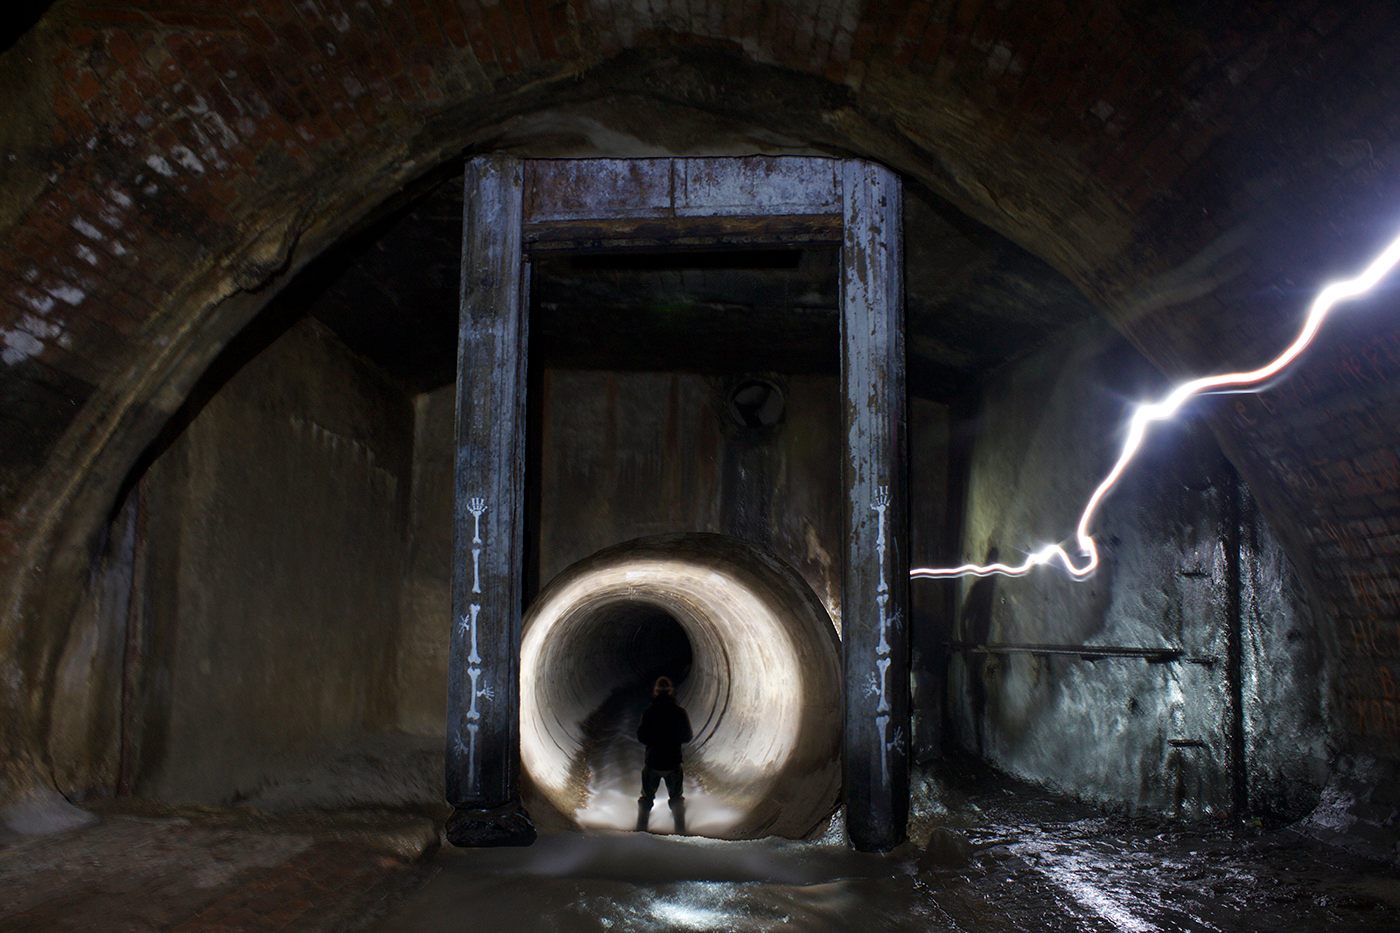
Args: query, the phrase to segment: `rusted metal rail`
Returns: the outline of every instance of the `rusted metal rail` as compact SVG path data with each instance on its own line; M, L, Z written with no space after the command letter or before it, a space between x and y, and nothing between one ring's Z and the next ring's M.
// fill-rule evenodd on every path
M951 650L962 653L995 655L1026 654L1078 657L1082 660L1095 661L1109 658L1140 659L1153 663L1181 662L1208 665L1214 665L1219 659L1212 656L1188 656L1184 649L1176 647L1139 647L1092 645L1046 644L1015 644L995 643L983 644L955 641L946 643Z

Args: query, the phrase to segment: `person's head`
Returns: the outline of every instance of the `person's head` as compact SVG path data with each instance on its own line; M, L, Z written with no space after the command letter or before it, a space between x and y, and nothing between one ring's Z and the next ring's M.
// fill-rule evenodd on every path
M660 676L655 682L653 689L653 697L674 697L674 687L672 681L667 676Z

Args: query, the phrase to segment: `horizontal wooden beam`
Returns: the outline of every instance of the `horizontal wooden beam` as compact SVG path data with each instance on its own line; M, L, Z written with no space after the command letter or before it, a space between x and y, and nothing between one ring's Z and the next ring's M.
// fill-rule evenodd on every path
M531 252L593 252L668 248L708 249L742 247L788 247L801 244L840 244L842 236L842 219L840 215L810 214L752 217L695 217L627 218L603 220L544 221L525 225L524 247Z
M834 224L837 239L842 211L840 161L818 158L759 156L729 159L632 159L532 160L525 165L523 217L527 242L540 243L566 235L576 239L578 230L594 226L609 240L630 230L652 229L660 236L710 227L726 232L764 229L766 220L782 219L767 225L774 234L812 227L829 232Z

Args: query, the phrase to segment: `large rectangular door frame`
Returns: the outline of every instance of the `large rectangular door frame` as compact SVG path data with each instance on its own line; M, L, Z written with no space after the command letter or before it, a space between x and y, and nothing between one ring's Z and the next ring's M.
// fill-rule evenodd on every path
M528 254L828 243L841 246L844 535L842 590L844 696L844 796L849 836L860 850L887 850L902 841L907 820L909 723L907 608L908 561L900 179L887 169L864 161L787 157L535 160L483 155L469 160L466 173L457 395L457 445L454 517L453 620L449 679L447 795L455 810L448 837L459 845L524 844L535 837L519 798L519 647L523 584L524 475Z

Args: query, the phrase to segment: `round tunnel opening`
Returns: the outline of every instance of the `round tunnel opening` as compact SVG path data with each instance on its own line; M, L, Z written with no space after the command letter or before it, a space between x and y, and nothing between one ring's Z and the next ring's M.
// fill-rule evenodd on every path
M608 549L571 567L548 585L527 614L521 650L521 757L530 793L580 827L626 829L635 822L643 749L634 734L656 676L670 676L695 731L683 761L689 831L724 838L808 835L835 807L840 781L840 666L836 632L824 608L796 571L749 546L720 535L679 535L645 539Z
M580 642L576 650L589 660L588 665L602 688L610 688L608 692L647 696L658 677L666 676L679 689L688 677L694 660L693 647L683 625L663 608L644 602L624 602L614 604L599 612L595 623L580 634Z

